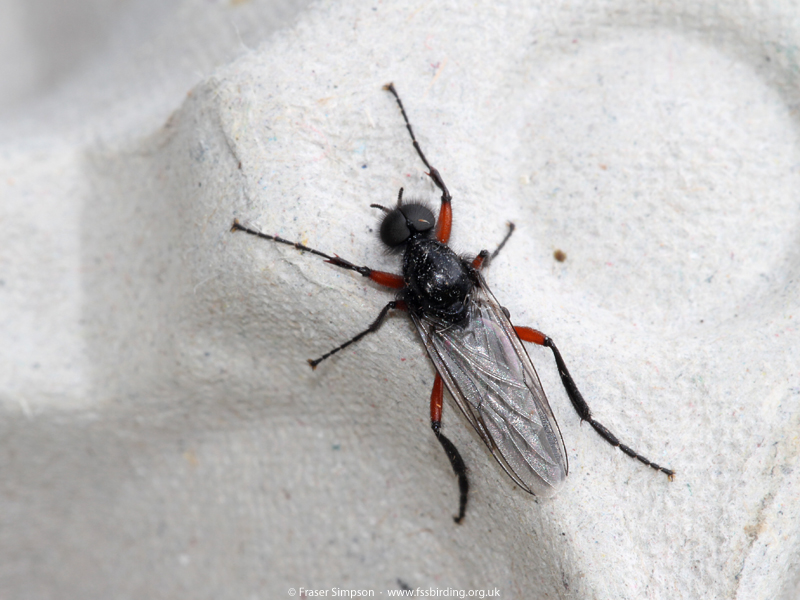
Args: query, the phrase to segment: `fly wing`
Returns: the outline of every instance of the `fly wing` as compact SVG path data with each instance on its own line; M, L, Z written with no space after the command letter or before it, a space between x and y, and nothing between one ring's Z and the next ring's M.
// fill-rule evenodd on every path
M533 365L510 321L481 278L470 296L467 319L460 325L447 324L412 313L412 318L426 346L427 351L441 377L457 404L506 472L526 492L545 497L554 495L564 482L568 472L568 461L560 431Z

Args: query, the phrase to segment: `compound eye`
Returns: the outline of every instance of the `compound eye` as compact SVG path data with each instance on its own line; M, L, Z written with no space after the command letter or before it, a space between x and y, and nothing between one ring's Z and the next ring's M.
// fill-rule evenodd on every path
M421 204L407 204L400 209L404 213L410 227L415 231L421 233L427 232L433 228L435 224L435 218L433 213L428 207Z
M382 241L388 246L392 247L400 245L407 241L411 234L406 222L406 217L398 208L388 213L382 221L380 229L380 236Z

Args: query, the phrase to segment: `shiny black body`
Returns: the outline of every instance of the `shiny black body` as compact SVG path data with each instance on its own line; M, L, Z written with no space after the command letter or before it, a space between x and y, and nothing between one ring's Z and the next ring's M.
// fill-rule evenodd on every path
M410 311L421 317L433 318L438 321L450 324L461 324L466 316L470 293L477 282L477 273L470 263L457 255L445 244L418 234L408 240L403 262L403 275L406 287L401 293L401 299L405 301Z
M385 213L380 228L380 239L387 248L403 252L402 275L372 269L295 242L249 228L234 220L231 228L319 256L336 267L353 271L397 293L397 297L386 304L369 327L318 358L307 362L314 369L324 360L379 329L389 313L395 309L409 312L437 371L431 395L431 428L447 454L460 487L459 514L453 518L459 524L465 515L469 488L466 465L455 446L440 430L445 385L460 409L510 478L524 491L549 497L557 491L567 476L568 466L565 447L548 401L522 340L552 349L563 385L580 419L587 421L600 436L629 456L673 478L674 472L652 462L618 440L606 427L594 419L552 338L537 330L512 324L508 311L496 301L479 272L501 251L515 228L510 222L507 235L492 254L483 249L472 261L461 257L448 247L452 222L452 198L438 170L429 163L415 137L403 105L392 83L383 88L394 95L415 149L433 183L442 193L438 216L423 201L404 202L401 187L394 207L371 204Z

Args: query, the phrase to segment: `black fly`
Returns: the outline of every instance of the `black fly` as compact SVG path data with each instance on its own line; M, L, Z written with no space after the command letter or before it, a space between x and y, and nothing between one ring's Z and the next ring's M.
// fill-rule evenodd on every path
M438 219L430 208L419 202L403 202L401 187L395 208L370 205L385 212L380 229L380 238L387 247L404 249L402 276L374 270L276 236L267 235L234 222L231 231L241 231L315 254L335 266L354 271L387 288L398 290L395 299L385 305L373 323L364 331L310 363L313 369L322 361L379 328L391 309L406 311L416 326L437 372L431 396L431 426L448 457L460 483L460 503L457 524L465 515L469 487L465 463L451 441L440 431L444 385L500 465L519 487L532 494L548 497L558 492L568 473L568 460L561 433L532 363L521 341L534 343L552 349L563 385L580 418L590 423L600 436L633 458L673 478L675 472L654 463L622 443L607 429L594 419L552 339L537 330L513 325L506 310L495 300L480 272L499 252L514 232L514 224L492 255L483 249L472 262L459 257L448 246L452 222L451 196L438 170L429 163L416 139L402 103L392 83L383 88L394 95L415 148L435 186L442 192Z

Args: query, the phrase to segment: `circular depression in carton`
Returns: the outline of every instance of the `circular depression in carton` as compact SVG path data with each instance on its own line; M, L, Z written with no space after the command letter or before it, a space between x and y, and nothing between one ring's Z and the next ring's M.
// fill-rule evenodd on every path
M670 30L622 30L604 39L576 40L550 61L539 65L520 103L525 119L520 131L518 156L521 203L535 214L533 234L545 254L558 247L568 254L561 282L589 296L598 306L637 315L643 324L681 328L694 323L711 324L733 318L755 306L768 306L776 291L792 286L800 217L800 157L797 121L791 105L791 90L777 84L770 58L754 46L749 55L740 48L734 52Z

